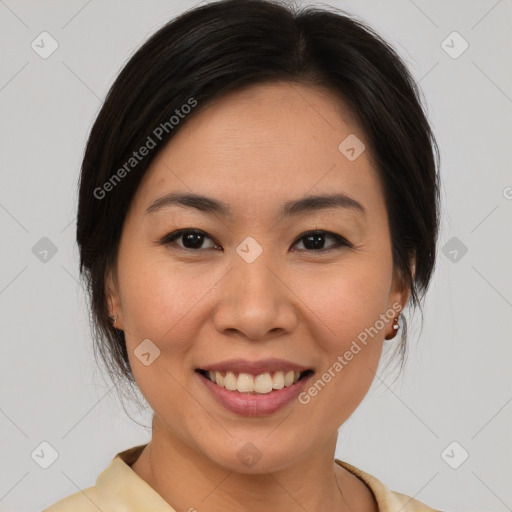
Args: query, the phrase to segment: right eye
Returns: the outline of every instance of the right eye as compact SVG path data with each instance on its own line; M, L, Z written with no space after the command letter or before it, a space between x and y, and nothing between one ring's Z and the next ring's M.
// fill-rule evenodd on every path
M162 245L167 246L177 245L180 249L198 252L201 250L206 250L219 247L214 241L213 247L202 249L200 247L203 243L205 239L210 239L213 243L213 239L200 230L192 229L182 229L177 231L170 233L163 238L160 242ZM180 240L183 245L179 245L174 241Z

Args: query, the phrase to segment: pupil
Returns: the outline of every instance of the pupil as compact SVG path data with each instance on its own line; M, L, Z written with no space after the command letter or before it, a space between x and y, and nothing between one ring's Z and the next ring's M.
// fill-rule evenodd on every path
M201 240L202 235L197 233L191 233L184 235L184 245L188 248L197 248L201 246L202 238ZM192 246L193 247L188 247L187 245L190 241Z
M313 245L309 248L323 248L323 234L312 234L307 236L305 240L308 241L313 241ZM307 247L307 243L303 244Z

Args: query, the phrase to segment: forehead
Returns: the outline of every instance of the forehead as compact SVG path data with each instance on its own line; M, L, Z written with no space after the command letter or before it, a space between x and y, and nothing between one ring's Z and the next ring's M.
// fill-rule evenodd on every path
M189 119L184 119L183 124L174 136L155 158L143 179L136 194L138 207L145 208L156 198L175 190L215 197L224 202L234 205L232 209L239 214L254 215L274 202L281 207L283 200L316 194L340 192L357 197L360 202L372 203L380 193L378 175L373 166L367 141L355 116L339 97L326 89L282 82L248 86L216 100ZM367 148L354 160L350 160L339 148L347 140L357 140Z

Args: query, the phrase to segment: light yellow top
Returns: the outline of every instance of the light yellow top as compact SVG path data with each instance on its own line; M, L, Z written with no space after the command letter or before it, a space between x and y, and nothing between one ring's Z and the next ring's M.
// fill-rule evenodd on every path
M42 512L106 512L177 512L160 495L131 469L130 465L134 463L146 444L130 448L117 454L112 461L109 467L99 475L94 486L88 488L64 498ZM345 462L335 459L335 462L357 476L367 484L375 496L380 512L439 512L405 495L392 491L374 477Z

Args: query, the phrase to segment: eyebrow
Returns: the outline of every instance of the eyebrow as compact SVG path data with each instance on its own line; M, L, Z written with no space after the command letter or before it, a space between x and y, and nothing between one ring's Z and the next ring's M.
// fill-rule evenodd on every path
M284 217L290 217L314 211L331 208L343 208L352 210L360 213L366 216L366 211L363 205L353 198L343 193L335 193L337 194L315 195L305 196L299 199L286 201L280 210L280 215ZM169 206L176 205L195 209L205 213L216 214L226 217L232 217L232 213L230 208L227 204L212 198L197 194L180 192L172 192L153 201L145 211L145 215L158 211Z

